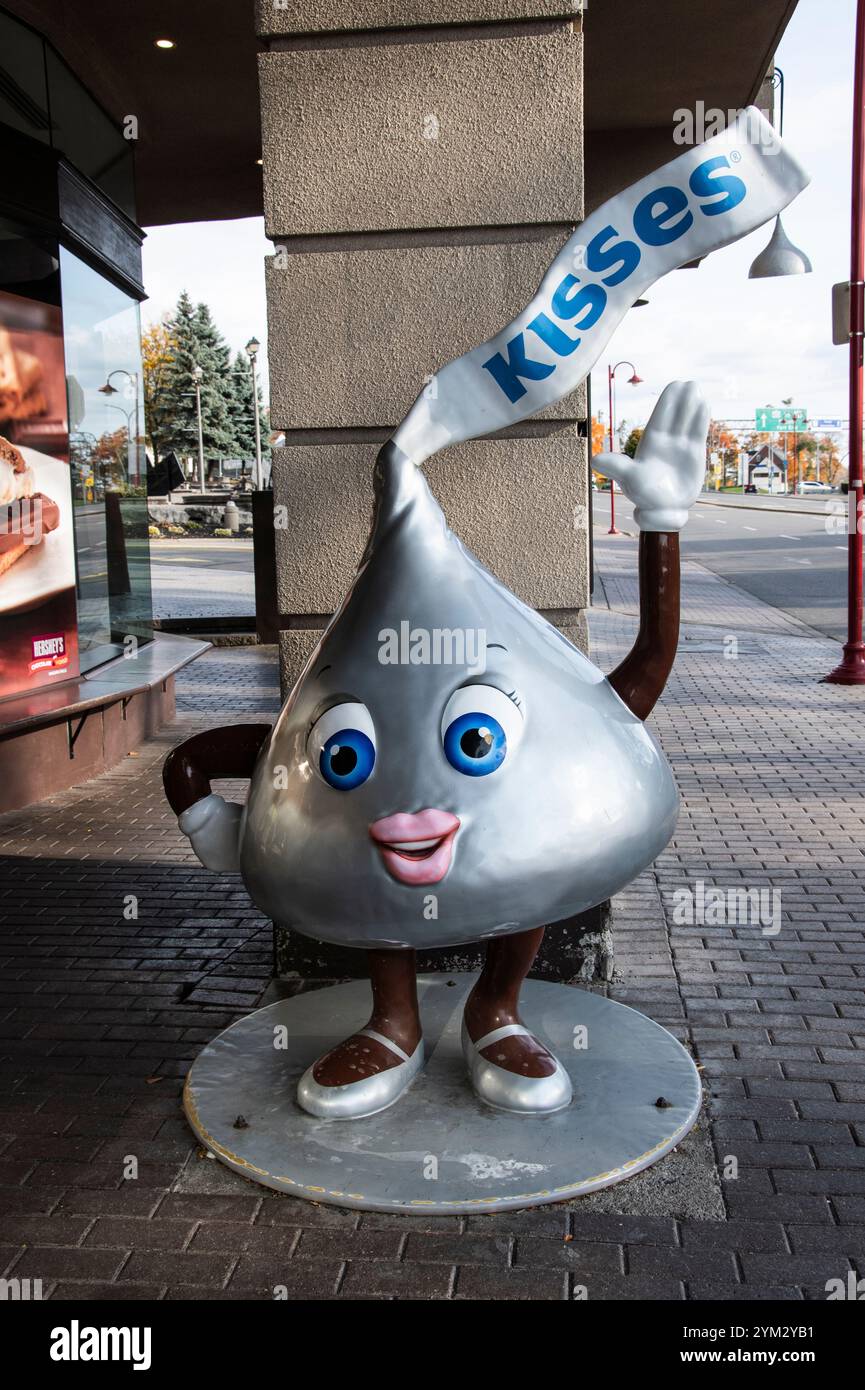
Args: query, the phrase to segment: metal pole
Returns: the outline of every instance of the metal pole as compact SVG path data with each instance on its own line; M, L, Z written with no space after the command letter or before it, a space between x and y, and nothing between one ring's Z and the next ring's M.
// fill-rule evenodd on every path
M253 354L251 362L254 410L255 442L256 472L255 478L256 490L262 490L263 484L259 413L256 366L256 358Z
M115 375L123 375L132 386L133 390L135 425L135 433L133 437L130 421L132 412L125 411L120 407L113 407L122 411L127 418L127 467L128 481L138 485L140 481L140 471L138 449L139 427L139 374L130 372L125 369L116 368L109 372L104 386L97 389L104 395L112 395L117 393L117 388L111 387L111 378ZM128 400L129 390L127 386L123 392Z
M195 385L197 416L199 467L199 481L200 493L205 494L205 469L201 405L200 380L196 377Z
M141 459L139 448L140 429L139 412L139 392L140 384L138 371L133 376L135 388L134 404L135 412L135 480L136 486L140 484L141 480L141 469L140 465Z
M609 451L614 453L613 392L613 385L615 370L612 366L608 365L609 426ZM611 476L610 481L610 503L611 523L607 534L612 535L620 534L615 525L615 481Z
M789 432L785 427L783 438L783 453L788 475L793 474L793 496L797 495L798 487L798 481L796 475L796 471L790 459Z
M851 303L849 386L850 413L848 524L848 634L842 661L825 679L830 683L849 684L865 683L865 645L862 640L863 618L863 540L862 531L863 475L863 334L865 330L863 311L863 283L865 279L865 0L858 0L855 48L851 237Z

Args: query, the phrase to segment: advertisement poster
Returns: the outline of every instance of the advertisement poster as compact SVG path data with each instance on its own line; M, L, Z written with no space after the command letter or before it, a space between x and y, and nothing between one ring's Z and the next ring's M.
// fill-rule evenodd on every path
M60 308L0 290L0 699L21 694L78 674L72 490L69 464L65 369Z

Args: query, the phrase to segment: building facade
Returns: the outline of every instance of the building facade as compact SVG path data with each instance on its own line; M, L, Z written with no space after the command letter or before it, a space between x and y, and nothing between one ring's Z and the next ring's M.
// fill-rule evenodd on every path
M437 368L494 333L531 299L543 272L586 212L681 150L673 137L680 111L734 110L767 94L763 81L796 0L661 0L649 10L623 0L336 0L234 0L220 5L118 7L113 0L3 0L0 123L5 175L0 196L0 352L8 362L7 414L0 431L13 449L40 455L38 488L58 509L64 548L61 570L37 592L60 605L47 625L28 595L0 616L22 618L5 654L0 716L20 697L99 670L132 638L143 643L151 633L143 504L137 306L142 296L139 226L262 214L276 250L266 263L272 423L286 439L273 464L282 683L290 686L349 584L364 545L371 505L370 473L377 450ZM448 450L428 463L428 478L457 533L506 584L584 647L590 588L589 403L584 388L508 432Z
M150 639L150 591L140 357L141 233L135 221L132 145L41 35L0 10L0 46L14 77L0 91L0 125L5 173L0 196L0 430L12 476L7 475L6 559L15 554L17 528L24 525L26 548L0 575L0 616L3 656L0 662L0 697L29 693L57 679L83 674L124 652L124 642ZM41 515L21 513L29 491L41 501Z

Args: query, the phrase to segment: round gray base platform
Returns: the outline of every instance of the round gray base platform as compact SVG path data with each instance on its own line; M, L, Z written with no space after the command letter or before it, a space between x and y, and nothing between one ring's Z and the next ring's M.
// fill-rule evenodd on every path
M553 1050L571 1074L575 1098L566 1110L544 1117L510 1115L486 1107L470 1090L460 1047L461 1010L475 975L429 975L418 980L427 1054L427 1067L395 1105L377 1115L357 1121L318 1120L295 1104L296 1081L313 1060L365 1023L371 1009L369 984L359 981L300 994L254 1012L225 1031L203 1050L188 1074L184 1102L187 1116L198 1137L220 1160L250 1180L302 1198L352 1208L442 1215L538 1206L611 1185L649 1166L665 1155L694 1125L700 1108L701 1086L692 1058L671 1034L638 1012L582 989L529 980L524 987L520 1008L525 1022Z

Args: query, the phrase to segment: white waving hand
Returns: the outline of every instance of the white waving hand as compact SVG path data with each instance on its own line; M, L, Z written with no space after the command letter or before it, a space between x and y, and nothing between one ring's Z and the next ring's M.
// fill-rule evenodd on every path
M593 468L620 483L623 491L635 507L634 517L641 531L678 532L684 527L691 506L700 492L706 467L706 442L710 411L694 382L673 382L664 389L653 411L633 458L617 453L603 453L593 458Z

